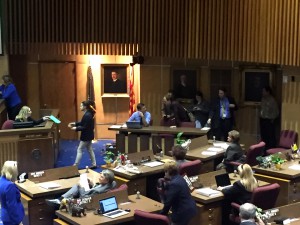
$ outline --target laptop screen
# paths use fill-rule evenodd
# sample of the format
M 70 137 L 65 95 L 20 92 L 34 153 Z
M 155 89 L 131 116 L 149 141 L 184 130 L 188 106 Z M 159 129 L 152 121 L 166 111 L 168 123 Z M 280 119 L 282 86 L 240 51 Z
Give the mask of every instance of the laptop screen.
M 118 206 L 115 196 L 113 196 L 108 198 L 100 200 L 99 201 L 100 208 L 102 212 L 102 214 L 112 211 L 119 209 L 118 208 Z
M 142 126 L 140 122 L 136 121 L 128 121 L 126 122 L 127 128 L 131 128 L 135 129 L 142 128 Z
M 226 173 L 223 174 L 217 175 L 216 174 L 215 178 L 217 186 L 226 186 L 231 185 L 230 179 L 228 174 Z

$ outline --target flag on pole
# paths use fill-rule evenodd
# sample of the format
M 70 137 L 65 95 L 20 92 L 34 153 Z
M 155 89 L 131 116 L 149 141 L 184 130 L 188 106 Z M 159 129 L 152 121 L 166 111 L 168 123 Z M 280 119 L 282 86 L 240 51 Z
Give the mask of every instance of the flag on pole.
M 87 75 L 87 100 L 95 101 L 94 85 L 93 77 L 92 72 L 91 66 L 88 66 Z
M 135 110 L 135 102 L 134 85 L 134 65 L 130 65 L 130 76 L 129 93 L 130 100 L 129 105 L 129 116 L 131 116 Z

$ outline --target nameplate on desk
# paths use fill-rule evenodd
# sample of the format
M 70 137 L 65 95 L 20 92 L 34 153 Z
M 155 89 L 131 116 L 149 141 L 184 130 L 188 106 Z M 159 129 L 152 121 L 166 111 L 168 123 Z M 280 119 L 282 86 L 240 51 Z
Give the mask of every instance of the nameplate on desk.
M 34 172 L 30 173 L 30 177 L 31 176 L 35 178 L 44 176 L 45 172 L 43 171 L 36 171 L 38 172 Z
M 217 195 L 220 195 L 221 193 L 220 191 L 214 190 L 208 187 L 206 188 L 202 188 L 198 189 L 197 188 L 195 192 L 198 194 L 208 197 L 213 197 Z

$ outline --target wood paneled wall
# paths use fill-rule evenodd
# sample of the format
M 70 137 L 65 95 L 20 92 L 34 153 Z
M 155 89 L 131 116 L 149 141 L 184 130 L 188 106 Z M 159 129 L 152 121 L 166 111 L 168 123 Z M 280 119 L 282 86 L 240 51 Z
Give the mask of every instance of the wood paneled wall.
M 138 52 L 145 56 L 154 56 L 234 61 L 243 61 L 300 66 L 300 38 L 300 5 L 298 0 L 162 0 L 39 0 L 4 0 L 5 5 L 4 9 L 6 25 L 7 45 L 9 54 L 19 54 L 38 53 L 42 51 L 49 51 L 54 54 L 77 55 L 87 54 L 106 55 L 132 55 Z

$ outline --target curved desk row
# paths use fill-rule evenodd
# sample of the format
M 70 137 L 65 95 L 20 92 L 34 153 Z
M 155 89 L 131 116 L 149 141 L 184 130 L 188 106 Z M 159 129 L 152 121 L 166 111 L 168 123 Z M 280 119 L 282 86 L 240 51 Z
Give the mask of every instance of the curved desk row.
M 25 171 L 25 172 L 41 170 L 53 168 L 59 149 L 59 130 L 57 125 L 51 121 L 46 121 L 44 127 L 36 127 L 30 128 L 14 129 L 0 130 L 0 165 L 3 165 L 4 162 L 8 160 L 13 160 L 18 162 L 18 169 L 20 173 Z M 58 116 L 58 109 L 44 109 L 40 111 L 40 116 L 51 115 Z

